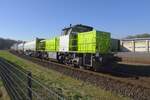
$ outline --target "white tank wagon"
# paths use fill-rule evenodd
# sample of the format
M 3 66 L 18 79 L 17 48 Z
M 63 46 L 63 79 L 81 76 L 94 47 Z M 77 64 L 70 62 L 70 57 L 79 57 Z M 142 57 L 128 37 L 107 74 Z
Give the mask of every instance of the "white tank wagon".
M 18 49 L 18 43 L 16 43 L 12 45 L 10 49 L 13 50 L 17 51 Z
M 36 50 L 36 40 L 32 40 L 34 41 L 29 41 L 24 44 L 24 51 L 26 55 L 30 55 L 34 53 Z
M 26 55 L 35 56 L 37 54 L 35 53 L 39 53 L 37 52 L 38 50 L 39 45 L 38 47 L 40 41 L 44 39 L 42 39 L 36 38 L 35 40 L 26 42 L 24 45 L 24 52 Z
M 24 51 L 24 44 L 26 43 L 20 43 L 19 45 L 18 43 L 18 48 L 16 48 L 20 51 Z
M 35 41 L 30 41 L 25 43 L 24 46 L 24 51 L 31 50 L 31 51 L 35 51 L 36 49 L 36 41 L 34 40 Z

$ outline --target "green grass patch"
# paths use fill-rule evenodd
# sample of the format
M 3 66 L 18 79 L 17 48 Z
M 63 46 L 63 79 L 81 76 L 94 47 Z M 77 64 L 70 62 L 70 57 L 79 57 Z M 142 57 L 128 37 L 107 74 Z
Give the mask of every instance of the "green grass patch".
M 52 88 L 54 88 L 59 90 L 66 96 L 71 98 L 69 99 L 78 100 L 129 100 L 129 98 L 125 97 L 122 96 L 109 91 L 104 90 L 99 87 L 97 87 L 93 85 L 89 84 L 79 80 L 77 80 L 65 75 L 63 75 L 60 73 L 50 69 L 46 68 L 43 67 L 29 61 L 18 57 L 12 54 L 7 51 L 0 51 L 0 57 L 2 57 L 18 65 L 27 70 L 31 71 L 33 75 L 35 75 L 39 80 L 43 82 L 48 86 Z
M 0 80 L 0 100 L 10 100 L 10 98 L 5 88 L 4 87 L 2 80 Z

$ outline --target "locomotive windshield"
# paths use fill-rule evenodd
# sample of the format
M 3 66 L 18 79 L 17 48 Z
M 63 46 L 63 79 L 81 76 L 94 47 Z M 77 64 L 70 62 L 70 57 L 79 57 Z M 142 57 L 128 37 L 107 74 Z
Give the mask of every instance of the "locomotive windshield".
M 73 27 L 73 30 L 71 31 L 76 32 L 86 32 L 94 30 L 92 29 L 94 28 L 83 26 L 76 26 L 78 27 Z
M 93 28 L 89 26 L 81 25 L 74 25 L 74 26 L 67 28 L 63 29 L 62 31 L 62 35 L 73 34 L 77 34 L 78 33 L 92 31 L 93 29 Z

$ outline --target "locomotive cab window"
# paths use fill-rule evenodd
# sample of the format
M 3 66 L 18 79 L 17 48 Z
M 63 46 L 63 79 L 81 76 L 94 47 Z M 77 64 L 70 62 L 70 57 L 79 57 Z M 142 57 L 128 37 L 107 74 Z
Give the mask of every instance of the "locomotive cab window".
M 85 32 L 92 31 L 94 29 L 92 27 L 84 26 L 76 26 L 75 28 L 74 26 L 72 32 L 76 33 Z
M 82 32 L 88 32 L 93 30 L 93 27 L 82 25 L 74 25 L 74 26 L 67 28 L 63 29 L 62 31 L 62 35 L 74 34 L 75 35 Z

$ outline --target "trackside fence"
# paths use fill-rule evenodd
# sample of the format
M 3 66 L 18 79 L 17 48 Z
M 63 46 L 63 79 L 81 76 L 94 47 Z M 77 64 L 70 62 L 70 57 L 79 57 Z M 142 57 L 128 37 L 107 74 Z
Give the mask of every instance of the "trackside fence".
M 10 62 L 2 58 L 0 58 L 0 75 L 6 89 L 11 99 L 12 100 L 65 100 L 65 98 L 62 94 L 57 92 L 53 89 L 49 88 L 45 85 L 41 83 L 38 79 L 32 76 L 32 73 L 23 69 L 19 66 L 17 66 Z

